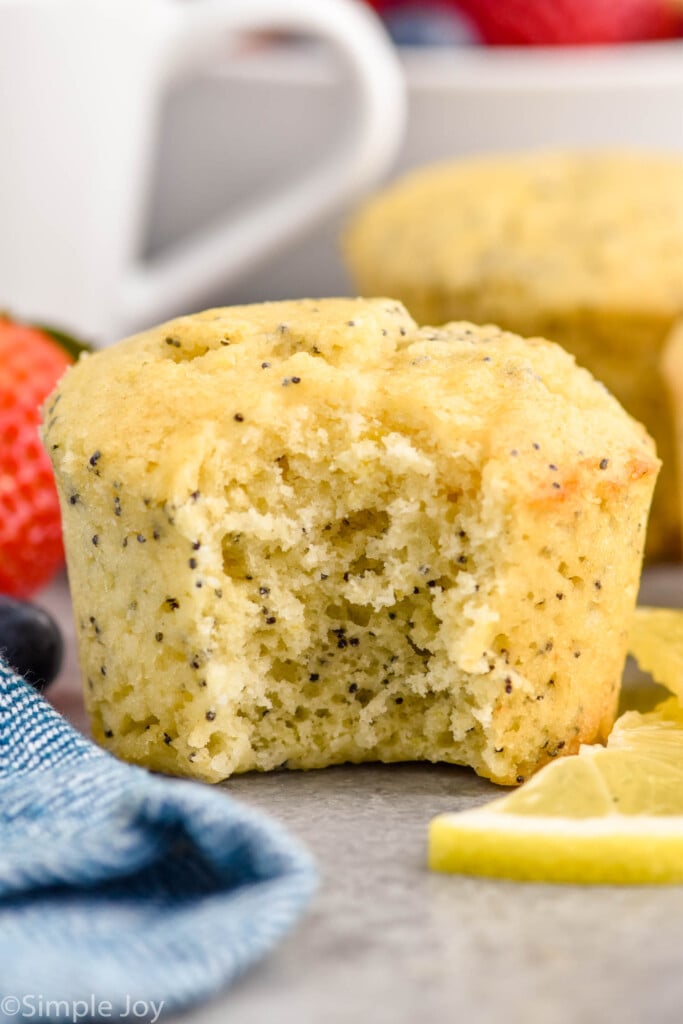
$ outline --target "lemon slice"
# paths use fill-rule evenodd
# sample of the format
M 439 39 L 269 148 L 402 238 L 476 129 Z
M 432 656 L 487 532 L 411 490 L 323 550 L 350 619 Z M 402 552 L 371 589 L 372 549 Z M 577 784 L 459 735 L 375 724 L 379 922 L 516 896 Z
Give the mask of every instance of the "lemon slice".
M 649 672 L 655 680 L 663 685 L 683 701 L 683 610 L 641 607 L 637 609 L 630 634 L 629 649 L 643 670 Z
M 561 759 L 540 770 L 526 785 L 483 807 L 459 813 L 444 814 L 431 821 L 429 836 L 429 865 L 433 870 L 525 880 L 584 883 L 659 883 L 683 881 L 683 710 L 674 698 L 647 714 L 628 712 L 618 720 L 606 746 L 583 746 L 577 756 Z

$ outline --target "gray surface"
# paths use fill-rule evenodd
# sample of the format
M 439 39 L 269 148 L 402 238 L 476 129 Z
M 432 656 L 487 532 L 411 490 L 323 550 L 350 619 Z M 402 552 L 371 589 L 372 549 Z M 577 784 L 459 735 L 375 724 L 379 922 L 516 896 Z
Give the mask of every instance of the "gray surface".
M 435 875 L 425 868 L 426 828 L 433 814 L 476 804 L 501 792 L 463 768 L 411 765 L 342 767 L 307 773 L 282 773 L 237 777 L 225 784 L 224 791 L 276 816 L 311 848 L 320 866 L 321 886 L 309 912 L 297 929 L 268 957 L 221 999 L 176 1018 L 182 1024 L 294 1024 L 365 1024 L 500 1024 L 632 1024 L 679 1024 L 683 1018 L 683 886 L 618 888 L 536 885 Z M 683 605 L 683 570 L 648 573 L 642 593 L 646 602 Z M 76 722 L 83 724 L 72 639 L 64 672 L 52 695 L 56 704 Z M 66 588 L 62 582 L 44 596 L 70 630 Z
M 380 1024 L 453 1021 L 473 1022 L 587 1022 L 665 1020 L 681 1022 L 683 995 L 680 962 L 683 933 L 683 888 L 651 889 L 586 888 L 531 885 L 435 875 L 425 870 L 425 826 L 433 814 L 467 806 L 493 795 L 494 789 L 463 770 L 445 767 L 412 766 L 344 768 L 295 777 L 242 778 L 229 785 L 230 792 L 276 815 L 311 845 L 322 869 L 322 888 L 307 920 L 271 959 L 252 972 L 234 991 L 229 1002 L 202 1015 L 202 1021 L 218 1021 L 225 1008 L 233 1020 L 253 1024 L 275 1021 L 371 1021 Z

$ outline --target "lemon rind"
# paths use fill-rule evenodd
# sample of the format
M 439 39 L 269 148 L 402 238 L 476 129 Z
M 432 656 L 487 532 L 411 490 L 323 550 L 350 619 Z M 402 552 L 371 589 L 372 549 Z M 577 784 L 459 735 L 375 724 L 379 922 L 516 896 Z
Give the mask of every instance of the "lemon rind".
M 630 816 L 610 815 L 605 818 L 562 819 L 545 816 L 527 817 L 476 810 L 459 814 L 443 814 L 431 821 L 429 833 L 429 867 L 436 871 L 517 880 L 585 884 L 658 884 L 683 882 L 683 817 Z

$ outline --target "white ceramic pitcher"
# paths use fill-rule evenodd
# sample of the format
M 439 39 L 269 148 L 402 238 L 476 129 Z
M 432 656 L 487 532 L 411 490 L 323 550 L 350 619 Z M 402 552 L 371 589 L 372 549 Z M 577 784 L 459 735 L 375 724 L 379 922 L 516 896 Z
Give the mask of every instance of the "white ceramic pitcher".
M 399 144 L 403 121 L 403 82 L 396 57 L 371 11 L 350 0 L 0 0 L 0 307 L 27 319 L 52 323 L 103 343 L 192 305 L 196 297 L 230 280 L 370 183 L 388 167 Z M 198 231 L 164 257 L 144 262 L 141 255 L 160 113 L 165 93 L 174 82 L 210 64 L 238 32 L 284 31 L 312 35 L 333 44 L 348 77 L 348 111 L 332 151 L 306 153 L 298 180 L 206 230 Z

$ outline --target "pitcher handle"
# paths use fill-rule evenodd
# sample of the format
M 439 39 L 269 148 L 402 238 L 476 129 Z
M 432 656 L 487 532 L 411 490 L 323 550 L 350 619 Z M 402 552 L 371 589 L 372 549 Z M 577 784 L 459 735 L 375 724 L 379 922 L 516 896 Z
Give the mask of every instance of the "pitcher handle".
M 278 30 L 316 35 L 333 45 L 347 71 L 352 111 L 341 140 L 299 180 L 282 188 L 241 214 L 225 216 L 209 229 L 197 232 L 166 254 L 135 262 L 124 281 L 121 308 L 125 328 L 134 330 L 169 315 L 169 311 L 188 307 L 203 294 L 231 280 L 366 188 L 390 166 L 401 140 L 405 117 L 405 93 L 403 76 L 398 59 L 373 13 L 360 4 L 349 0 L 251 0 L 248 5 L 236 4 L 234 0 L 196 0 L 192 3 L 173 3 L 172 29 L 169 34 L 168 57 L 162 75 L 164 88 L 203 65 L 227 32 Z

